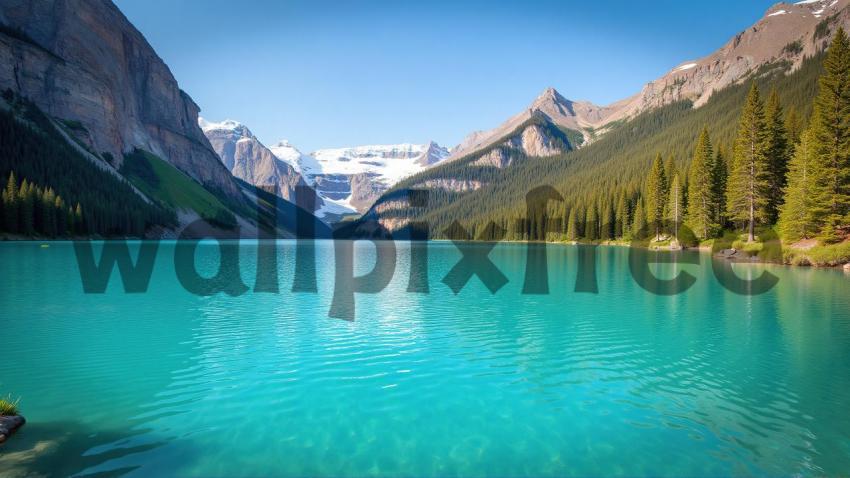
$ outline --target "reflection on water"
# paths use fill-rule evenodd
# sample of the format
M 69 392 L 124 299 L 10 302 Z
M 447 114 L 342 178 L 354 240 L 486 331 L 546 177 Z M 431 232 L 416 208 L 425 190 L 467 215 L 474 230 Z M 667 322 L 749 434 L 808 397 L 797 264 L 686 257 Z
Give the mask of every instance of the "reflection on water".
M 700 264 L 653 264 L 642 274 L 669 280 L 681 269 L 694 276 L 694 285 L 681 295 L 648 294 L 631 276 L 627 248 L 596 247 L 595 270 L 597 293 L 576 293 L 581 247 L 547 246 L 548 294 L 522 295 L 523 287 L 543 288 L 526 280 L 527 249 L 521 244 L 500 244 L 488 255 L 510 281 L 494 295 L 476 276 L 456 295 L 441 281 L 462 256 L 450 242 L 428 245 L 428 270 L 410 274 L 409 245 L 397 243 L 397 262 L 387 289 L 375 294 L 355 294 L 354 322 L 329 318 L 335 280 L 333 243 L 316 243 L 316 293 L 290 290 L 311 290 L 311 283 L 295 282 L 295 244 L 281 241 L 278 252 L 279 294 L 250 291 L 240 296 L 195 296 L 182 289 L 173 269 L 174 244 L 162 243 L 147 294 L 124 294 L 119 280 L 112 280 L 106 294 L 83 295 L 73 251 L 69 245 L 0 244 L 0 326 L 5 340 L 0 352 L 0 394 L 18 394 L 29 423 L 0 450 L 0 475 L 359 476 L 727 475 L 732 474 L 835 475 L 850 468 L 850 279 L 839 271 L 736 264 L 731 270 L 742 279 L 768 270 L 780 280 L 768 293 L 748 297 L 726 290 L 713 275 L 709 256 L 692 255 Z M 252 289 L 256 275 L 256 243 L 241 246 L 240 277 Z M 352 268 L 359 276 L 371 270 L 376 247 L 355 242 Z M 202 243 L 195 255 L 201 273 L 215 274 L 218 251 Z M 420 289 L 427 278 L 429 293 L 407 293 L 412 282 Z

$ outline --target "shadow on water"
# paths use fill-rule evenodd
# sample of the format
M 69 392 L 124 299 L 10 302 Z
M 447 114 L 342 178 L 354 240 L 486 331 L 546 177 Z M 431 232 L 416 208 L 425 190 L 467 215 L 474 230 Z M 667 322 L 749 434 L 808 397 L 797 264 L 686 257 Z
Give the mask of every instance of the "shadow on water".
M 149 435 L 150 431 L 142 429 L 130 429 L 98 430 L 76 422 L 63 421 L 43 423 L 28 423 L 23 427 L 0 447 L 0 478 L 70 476 L 107 477 L 123 476 L 138 469 L 139 465 L 117 466 L 111 469 L 107 464 L 112 460 L 117 460 L 134 454 L 147 452 L 165 445 L 169 441 L 163 437 L 147 438 L 144 444 L 128 444 L 141 435 Z M 191 462 L 190 450 L 181 450 L 180 454 L 186 462 Z

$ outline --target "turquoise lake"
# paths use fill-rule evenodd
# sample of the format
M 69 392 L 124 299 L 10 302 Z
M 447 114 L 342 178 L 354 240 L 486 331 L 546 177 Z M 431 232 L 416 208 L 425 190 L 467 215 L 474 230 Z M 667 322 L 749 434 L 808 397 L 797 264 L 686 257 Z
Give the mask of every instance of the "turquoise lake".
M 185 291 L 174 274 L 174 243 L 161 243 L 147 293 L 125 294 L 116 269 L 104 294 L 85 294 L 72 244 L 0 243 L 0 395 L 17 397 L 29 423 L 0 448 L 0 475 L 195 476 L 589 476 L 846 475 L 850 470 L 850 277 L 841 271 L 735 264 L 739 277 L 757 276 L 767 269 L 780 279 L 772 290 L 757 296 L 738 295 L 725 289 L 712 272 L 710 255 L 689 252 L 701 265 L 652 265 L 663 278 L 679 267 L 697 278 L 692 288 L 678 295 L 654 295 L 638 286 L 628 270 L 628 248 L 596 248 L 597 293 L 574 293 L 579 247 L 548 245 L 550 295 L 522 295 L 527 250 L 524 244 L 499 244 L 489 256 L 510 281 L 494 295 L 475 277 L 456 296 L 441 280 L 461 256 L 452 243 L 429 243 L 428 293 L 408 293 L 410 246 L 397 242 L 398 261 L 391 284 L 378 294 L 357 294 L 353 322 L 328 317 L 334 286 L 334 244 L 316 243 L 318 293 L 292 293 L 296 243 L 277 242 L 280 293 L 198 296 Z M 247 286 L 254 288 L 257 243 L 241 245 L 240 274 Z M 213 271 L 219 254 L 215 244 L 203 242 L 195 254 L 201 270 Z M 355 245 L 357 271 L 368 271 L 376 247 L 362 240 Z

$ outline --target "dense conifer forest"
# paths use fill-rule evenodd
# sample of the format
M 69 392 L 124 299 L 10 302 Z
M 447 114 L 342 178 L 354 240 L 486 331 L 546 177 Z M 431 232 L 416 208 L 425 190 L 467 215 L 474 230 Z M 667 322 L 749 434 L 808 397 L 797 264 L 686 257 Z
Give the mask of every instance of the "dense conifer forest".
M 409 209 L 386 212 L 382 217 L 409 217 L 428 222 L 432 237 L 450 237 L 455 220 L 479 240 L 500 239 L 492 231 L 506 230 L 505 239 L 587 241 L 644 239 L 690 246 L 732 233 L 746 243 L 770 236 L 775 225 L 787 243 L 813 238 L 825 245 L 845 240 L 850 230 L 850 49 L 845 32 L 838 31 L 827 51 L 807 60 L 794 72 L 786 62 L 775 62 L 751 74 L 751 81 L 716 92 L 706 104 L 696 109 L 686 100 L 641 114 L 633 120 L 613 126 L 610 132 L 583 148 L 547 158 L 518 158 L 511 167 L 499 171 L 485 167 L 470 168 L 464 159 L 428 170 L 403 182 L 388 192 L 385 198 L 402 197 L 408 189 L 429 180 L 445 178 L 479 181 L 485 185 L 469 193 L 431 189 L 429 207 L 413 215 Z M 550 200 L 545 211 L 527 212 L 526 194 L 542 185 L 552 185 L 564 199 Z
M 71 235 L 126 236 L 142 237 L 150 226 L 174 224 L 175 219 L 173 213 L 142 199 L 127 182 L 97 166 L 68 144 L 56 129 L 57 125 L 32 103 L 6 90 L 0 103 L 0 173 L 4 187 L 0 205 L 3 211 L 0 231 L 22 236 L 62 237 Z

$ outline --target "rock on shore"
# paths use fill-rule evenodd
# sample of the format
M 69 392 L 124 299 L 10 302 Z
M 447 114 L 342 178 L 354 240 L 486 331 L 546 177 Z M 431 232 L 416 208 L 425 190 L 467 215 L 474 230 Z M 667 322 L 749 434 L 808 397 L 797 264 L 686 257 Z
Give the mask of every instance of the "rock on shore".
M 10 416 L 0 416 L 0 443 L 2 443 L 18 429 L 26 422 L 23 416 L 17 415 Z

